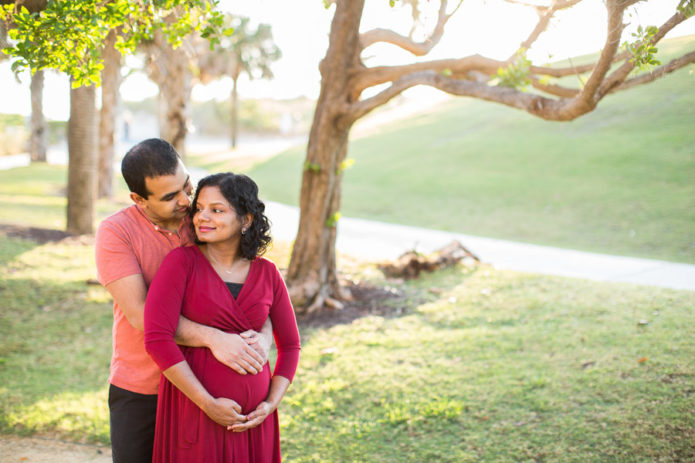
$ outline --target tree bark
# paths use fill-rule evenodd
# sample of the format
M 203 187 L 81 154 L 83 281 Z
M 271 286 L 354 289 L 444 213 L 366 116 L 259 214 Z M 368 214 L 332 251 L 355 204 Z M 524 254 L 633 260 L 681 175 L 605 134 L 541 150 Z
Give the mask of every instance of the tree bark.
M 67 232 L 71 234 L 89 234 L 93 232 L 94 215 L 96 192 L 96 177 L 97 154 L 96 137 L 97 125 L 96 121 L 97 115 L 95 105 L 97 89 L 93 86 L 72 88 L 70 92 L 70 118 L 68 124 L 68 148 L 69 154 L 67 200 Z
M 191 74 L 189 68 L 189 59 L 183 46 L 174 49 L 166 40 L 160 32 L 155 34 L 155 39 L 148 65 L 148 73 L 150 77 L 159 87 L 160 137 L 172 144 L 179 154 L 183 157 L 185 156 L 185 142 L 187 134 L 188 110 L 188 102 L 191 90 Z
M 30 156 L 31 162 L 46 162 L 47 146 L 47 127 L 43 112 L 44 70 L 38 70 L 33 75 L 31 79 L 30 89 L 31 93 L 31 104 L 32 110 L 30 127 L 31 125 L 30 146 Z
M 106 39 L 103 50 L 104 67 L 101 74 L 102 98 L 99 122 L 99 149 L 98 172 L 98 198 L 113 198 L 113 170 L 115 143 L 116 109 L 117 110 L 120 81 L 121 55 L 115 48 L 116 36 L 116 30 L 111 30 Z
M 317 104 L 310 134 L 300 196 L 300 222 L 286 279 L 292 299 L 298 310 L 314 311 L 321 308 L 324 304 L 339 305 L 339 300 L 350 297 L 340 286 L 337 273 L 335 246 L 337 220 L 341 202 L 342 164 L 345 159 L 350 130 L 354 121 L 345 117 L 345 109 L 349 103 L 349 74 L 344 70 L 360 67 L 359 24 L 365 0 L 352 0 L 348 2 L 338 2 L 332 24 L 328 51 L 320 66 L 322 78 L 320 95 Z
M 233 76 L 233 87 L 231 93 L 231 147 L 232 149 L 236 148 L 237 144 L 238 126 L 238 114 L 239 110 L 238 105 L 238 94 L 237 87 L 238 75 Z

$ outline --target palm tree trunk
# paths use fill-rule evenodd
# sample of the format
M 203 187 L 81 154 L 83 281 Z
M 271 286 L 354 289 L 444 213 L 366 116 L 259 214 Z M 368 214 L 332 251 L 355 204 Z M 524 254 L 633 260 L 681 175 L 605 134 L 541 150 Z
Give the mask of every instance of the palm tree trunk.
M 31 115 L 30 156 L 31 162 L 46 162 L 47 142 L 47 127 L 43 112 L 43 106 L 44 70 L 38 70 L 32 75 L 30 87 L 32 112 Z
M 181 156 L 185 157 L 185 142 L 187 134 L 188 106 L 191 89 L 191 74 L 188 66 L 189 60 L 183 48 L 179 47 L 175 49 L 165 40 L 161 33 L 156 33 L 155 38 L 155 50 L 149 68 L 149 76 L 159 85 L 160 137 L 170 142 Z
M 96 192 L 96 177 L 97 153 L 96 138 L 97 126 L 96 122 L 97 114 L 95 106 L 96 96 L 96 88 L 93 86 L 72 88 L 70 92 L 70 118 L 68 124 L 68 146 L 69 154 L 67 200 L 67 232 L 73 234 L 89 234 L 93 232 L 94 215 Z
M 231 94 L 231 147 L 232 149 L 236 148 L 237 144 L 238 126 L 238 114 L 239 110 L 238 105 L 238 96 L 237 85 L 238 75 L 233 77 L 233 86 Z
M 115 142 L 116 109 L 118 105 L 118 94 L 120 82 L 121 54 L 115 49 L 116 36 L 116 30 L 111 30 L 106 39 L 103 51 L 104 67 L 101 74 L 102 92 L 102 102 L 99 121 L 99 149 L 98 172 L 98 198 L 113 198 L 113 170 Z

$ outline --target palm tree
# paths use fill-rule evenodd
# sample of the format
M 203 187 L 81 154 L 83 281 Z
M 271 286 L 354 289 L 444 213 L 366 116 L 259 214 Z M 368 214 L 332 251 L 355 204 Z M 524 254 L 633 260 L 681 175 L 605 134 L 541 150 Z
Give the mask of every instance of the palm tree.
M 225 26 L 234 30 L 232 35 L 223 37 L 212 52 L 207 48 L 202 52 L 207 43 L 198 46 L 198 58 L 199 78 L 203 84 L 223 76 L 228 76 L 232 78 L 233 84 L 231 95 L 231 145 L 234 149 L 237 145 L 238 123 L 238 99 L 237 84 L 239 76 L 243 73 L 247 74 L 250 79 L 259 78 L 273 79 L 273 74 L 269 65 L 281 57 L 281 51 L 273 40 L 271 26 L 266 24 L 259 24 L 255 31 L 251 27 L 249 18 L 227 15 L 225 19 Z
M 181 156 L 185 156 L 185 141 L 187 134 L 188 112 L 191 89 L 191 72 L 190 68 L 191 60 L 188 40 L 183 40 L 183 45 L 175 48 L 168 42 L 161 31 L 157 31 L 152 42 L 144 46 L 147 56 L 145 69 L 149 78 L 159 86 L 159 121 L 160 137 L 170 142 Z
M 44 70 L 36 70 L 31 77 L 30 89 L 31 97 L 31 106 L 32 110 L 30 124 L 30 132 L 29 149 L 31 162 L 46 162 L 47 140 L 47 129 L 43 111 Z M 0 21 L 0 50 L 11 45 L 8 39 L 7 28 L 4 22 Z M 0 62 L 8 57 L 5 54 L 0 52 Z
M 102 103 L 99 121 L 99 148 L 98 171 L 98 198 L 111 198 L 113 194 L 113 170 L 116 110 L 118 104 L 119 88 L 120 84 L 121 54 L 115 47 L 117 36 L 117 30 L 111 30 L 107 37 L 102 50 L 102 56 L 105 63 L 101 73 L 102 93 Z
M 44 74 L 44 70 L 38 70 L 32 74 L 30 88 L 31 96 L 31 118 L 30 127 L 31 129 L 29 147 L 31 162 L 46 162 L 47 148 L 47 130 L 46 121 L 43 112 L 43 100 Z
M 68 184 L 67 231 L 71 234 L 88 234 L 93 232 L 93 226 L 96 190 L 96 184 L 97 146 L 96 141 L 97 127 L 96 120 L 97 116 L 96 107 L 96 89 L 94 85 L 71 88 L 70 93 L 70 118 L 68 124 L 68 149 L 69 153 L 68 172 Z

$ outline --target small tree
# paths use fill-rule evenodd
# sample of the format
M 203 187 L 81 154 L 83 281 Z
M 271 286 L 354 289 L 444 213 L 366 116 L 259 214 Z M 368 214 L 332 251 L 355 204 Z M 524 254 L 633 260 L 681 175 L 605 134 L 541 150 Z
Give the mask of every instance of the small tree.
M 273 74 L 270 65 L 281 57 L 281 51 L 273 40 L 271 26 L 266 24 L 259 24 L 255 31 L 251 28 L 249 18 L 226 15 L 225 20 L 225 26 L 230 30 L 234 29 L 234 34 L 230 36 L 225 36 L 220 39 L 220 45 L 213 50 L 197 48 L 200 50 L 198 57 L 199 77 L 203 84 L 226 75 L 232 78 L 233 84 L 230 101 L 231 107 L 231 145 L 233 149 L 237 146 L 239 101 L 237 87 L 238 79 L 243 72 L 251 79 L 259 78 L 266 79 L 273 79 Z

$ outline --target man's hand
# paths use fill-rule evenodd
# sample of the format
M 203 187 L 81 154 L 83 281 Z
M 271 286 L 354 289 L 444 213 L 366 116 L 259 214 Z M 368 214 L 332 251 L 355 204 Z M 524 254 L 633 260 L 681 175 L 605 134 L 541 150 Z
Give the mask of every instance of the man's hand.
M 263 333 L 259 333 L 253 330 L 249 330 L 239 334 L 242 338 L 261 358 L 264 365 L 268 360 L 269 353 L 272 342 L 272 336 L 268 336 Z
M 250 374 L 256 374 L 262 370 L 263 366 L 267 361 L 267 356 L 262 357 L 252 345 L 259 343 L 250 344 L 238 334 L 226 333 L 218 330 L 214 337 L 207 345 L 217 360 L 231 368 L 241 375 Z

